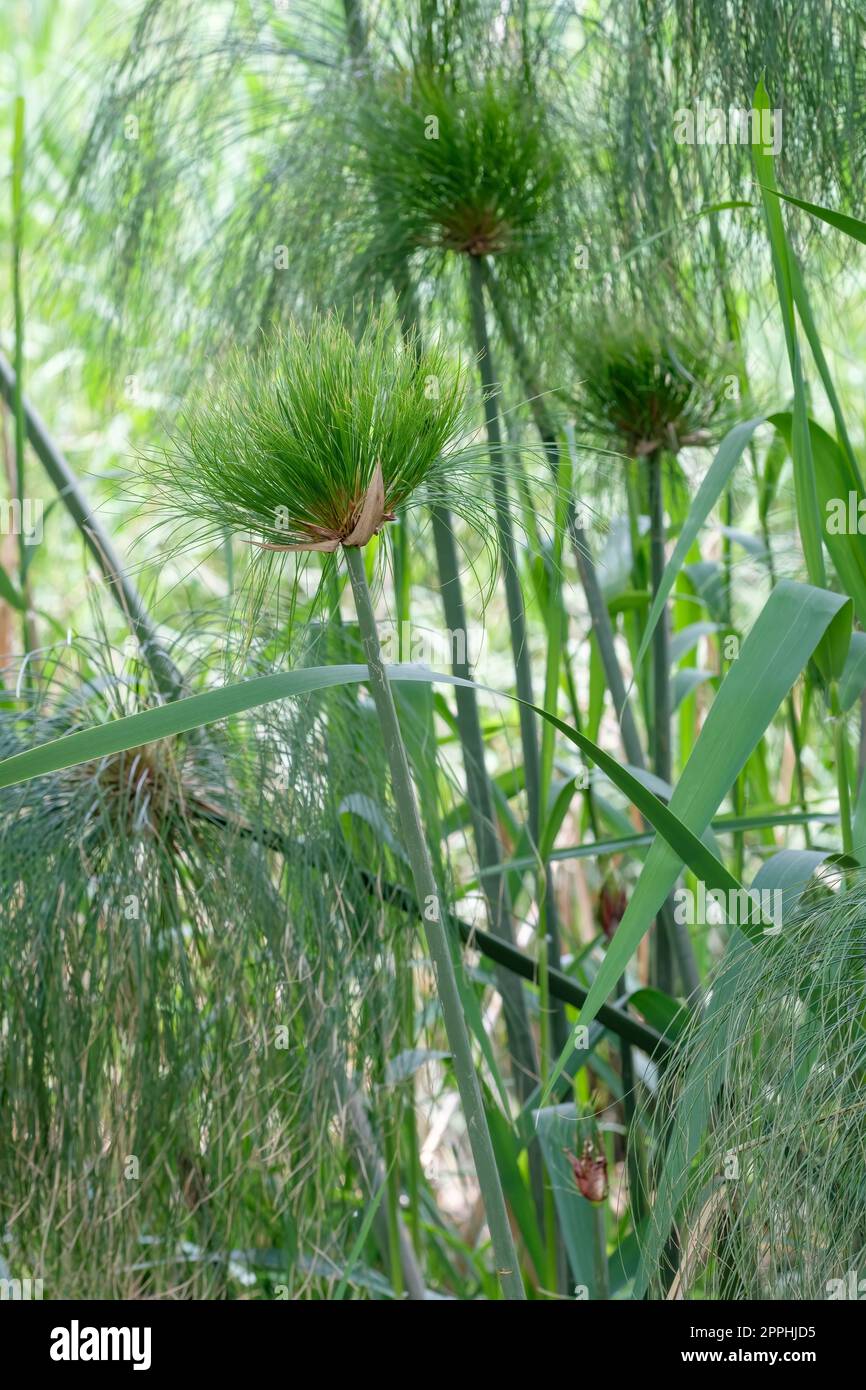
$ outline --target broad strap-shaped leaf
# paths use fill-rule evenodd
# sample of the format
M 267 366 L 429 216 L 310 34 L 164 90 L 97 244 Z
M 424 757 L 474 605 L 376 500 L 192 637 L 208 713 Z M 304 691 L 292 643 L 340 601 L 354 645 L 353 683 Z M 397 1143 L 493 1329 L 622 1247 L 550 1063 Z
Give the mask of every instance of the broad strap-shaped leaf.
M 691 1008 L 654 987 L 641 987 L 628 995 L 628 1003 L 637 1010 L 651 1026 L 655 1028 L 664 1036 L 673 1042 L 681 1034 L 691 1016 Z
M 852 467 L 846 453 L 829 433 L 810 418 L 808 422 L 818 501 L 822 520 L 823 538 L 843 587 L 853 600 L 855 611 L 861 624 L 866 627 L 866 535 L 859 531 L 861 501 L 866 512 L 866 499 L 858 470 Z M 781 434 L 789 449 L 793 449 L 794 421 L 791 412 L 779 412 L 769 417 L 769 421 Z M 844 516 L 831 517 L 831 511 L 837 511 L 840 505 Z M 866 514 L 862 525 L 866 528 Z
M 163 704 L 157 707 L 91 728 L 74 732 L 11 757 L 0 762 L 0 788 L 92 761 L 158 740 L 189 732 L 280 699 L 291 698 L 365 680 L 368 674 L 366 665 L 337 665 L 328 667 L 309 668 L 255 678 Z
M 533 1117 L 549 1177 L 572 1277 L 576 1284 L 585 1288 L 590 1298 L 596 1297 L 596 1273 L 594 1261 L 594 1214 L 591 1205 L 578 1190 L 567 1152 L 575 1147 L 578 1122 L 576 1107 L 572 1102 L 536 1110 Z
M 779 198 L 821 220 L 860 242 L 866 245 L 866 222 L 851 216 L 801 199 L 783 192 L 774 186 L 768 186 L 765 191 Z
M 0 788 L 109 756 L 160 739 L 181 734 L 281 699 L 295 698 L 327 689 L 365 681 L 368 677 L 367 665 L 349 664 L 297 670 L 248 680 L 176 701 L 92 728 L 73 733 L 0 761 Z M 539 706 L 529 706 L 601 768 L 673 848 L 680 860 L 711 885 L 725 888 L 738 886 L 734 878 L 709 849 L 646 786 L 594 742 Z M 468 686 L 474 684 L 461 678 L 408 664 L 387 667 L 390 680 Z M 504 693 L 477 684 L 475 688 L 500 697 Z M 503 696 L 520 703 L 513 695 Z
M 257 678 L 173 702 L 90 729 L 78 731 L 0 762 L 0 788 L 113 755 L 158 739 L 174 736 L 272 702 L 367 680 L 369 673 L 365 664 L 304 669 Z M 736 879 L 708 848 L 657 796 L 590 739 L 538 706 L 530 706 L 604 771 L 668 843 L 676 865 L 684 863 L 710 886 L 727 890 L 740 888 Z M 388 667 L 389 678 L 396 681 L 416 681 L 456 686 L 473 684 L 460 678 L 409 665 Z M 543 1105 L 568 1060 L 571 1047 L 562 1054 L 544 1092 Z M 475 1028 L 483 1050 L 490 1046 L 483 1029 Z M 474 998 L 468 991 L 464 998 L 464 1006 L 472 1016 Z M 491 1054 L 488 1059 L 496 1076 L 496 1067 Z M 493 695 L 501 693 L 479 686 Z
M 798 523 L 810 581 L 818 587 L 824 587 L 825 581 L 820 522 L 808 426 L 808 404 L 796 323 L 794 300 L 794 277 L 791 266 L 792 256 L 778 199 L 773 196 L 776 185 L 774 161 L 771 149 L 755 143 L 752 147 L 752 157 L 761 189 L 764 210 L 794 392 L 794 423 L 792 453 Z M 769 98 L 762 79 L 755 90 L 754 108 L 762 112 L 770 109 Z
M 0 600 L 5 602 L 19 611 L 24 611 L 26 606 L 24 598 L 13 584 L 4 568 L 0 565 Z
M 782 913 L 783 921 L 795 910 L 803 893 L 817 870 L 826 863 L 842 859 L 836 852 L 806 849 L 784 849 L 773 855 L 763 864 L 753 880 L 752 889 L 761 892 L 781 891 L 782 895 Z
M 669 646 L 671 665 L 675 666 L 684 656 L 694 648 L 702 637 L 714 635 L 723 630 L 723 625 L 718 623 L 706 621 L 697 621 L 679 629 L 671 635 Z
M 834 625 L 850 623 L 851 603 L 848 597 L 785 580 L 774 589 L 722 683 L 687 764 L 674 791 L 669 808 L 678 821 L 699 837 L 705 830 L 778 709 L 821 641 L 829 634 Z M 581 1013 L 581 1023 L 589 1023 L 616 986 L 639 943 L 676 882 L 681 865 L 671 844 L 657 840 L 650 850 L 640 878 Z

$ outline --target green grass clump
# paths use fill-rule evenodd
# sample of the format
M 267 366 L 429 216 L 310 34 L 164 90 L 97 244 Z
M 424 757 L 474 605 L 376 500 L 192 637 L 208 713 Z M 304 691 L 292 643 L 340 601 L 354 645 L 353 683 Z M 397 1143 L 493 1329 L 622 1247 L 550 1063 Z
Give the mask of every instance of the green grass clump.
M 397 343 L 391 322 L 374 317 L 356 342 L 337 317 L 316 315 L 306 330 L 297 325 L 266 340 L 257 354 L 232 353 L 215 380 L 192 402 L 173 447 L 149 462 L 148 473 L 173 513 L 231 530 L 252 533 L 251 539 L 279 549 L 333 547 L 352 533 L 379 468 L 384 490 L 381 520 L 392 520 L 425 482 L 433 491 L 448 466 L 445 456 L 459 445 L 468 426 L 463 369 L 440 348 Z
M 862 881 L 847 891 L 830 895 L 784 924 L 782 935 L 750 944 L 740 938 L 716 975 L 706 1014 L 697 1016 L 672 1055 L 655 1111 L 656 1155 L 654 1217 L 645 1242 L 652 1297 L 663 1297 L 674 1273 L 663 1256 L 671 1216 L 680 1248 L 675 1263 L 677 1290 L 686 1298 L 731 1299 L 822 1299 L 839 1296 L 836 1283 L 854 1269 L 862 1279 L 866 1260 L 866 1028 L 866 890 Z

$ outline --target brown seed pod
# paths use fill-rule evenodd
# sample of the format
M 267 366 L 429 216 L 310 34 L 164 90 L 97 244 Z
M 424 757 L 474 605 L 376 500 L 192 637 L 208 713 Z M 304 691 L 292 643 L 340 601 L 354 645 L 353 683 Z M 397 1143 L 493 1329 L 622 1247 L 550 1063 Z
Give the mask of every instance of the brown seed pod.
M 581 1156 L 577 1157 L 569 1150 L 565 1150 L 571 1164 L 576 1184 L 582 1196 L 592 1203 L 599 1204 L 605 1201 L 608 1195 L 608 1180 L 607 1159 L 602 1149 L 596 1151 L 591 1140 L 587 1139 L 584 1144 Z

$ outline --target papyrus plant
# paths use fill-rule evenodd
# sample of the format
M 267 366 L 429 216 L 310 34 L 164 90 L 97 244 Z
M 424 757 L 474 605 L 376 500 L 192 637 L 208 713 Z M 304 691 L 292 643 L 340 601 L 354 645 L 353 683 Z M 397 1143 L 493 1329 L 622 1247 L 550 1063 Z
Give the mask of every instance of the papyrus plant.
M 484 287 L 486 268 L 495 262 L 505 298 L 534 306 L 553 298 L 574 265 L 574 163 L 568 139 L 567 99 L 552 60 L 556 45 L 540 41 L 529 63 L 516 33 L 490 55 L 460 53 L 451 61 L 391 65 L 376 72 L 336 114 L 333 142 L 350 164 L 354 200 L 350 216 L 355 252 L 349 269 L 364 282 L 444 286 L 476 354 L 491 458 L 498 462 L 503 452 L 499 386 L 487 318 Z M 492 474 L 492 489 L 517 691 L 530 837 L 538 844 L 544 815 L 538 733 L 529 707 L 534 699 L 530 646 L 512 515 L 511 469 L 497 467 Z M 554 965 L 559 960 L 559 932 L 551 876 L 541 868 L 539 894 Z M 436 535 L 445 595 L 454 585 L 446 541 Z M 560 1045 L 565 1043 L 565 1016 L 555 1010 L 554 1026 Z M 550 78 L 550 90 L 542 97 L 539 74 Z
M 505 262 L 509 287 L 523 295 L 549 283 L 566 201 L 567 143 L 557 136 L 554 112 L 539 97 L 539 71 L 546 71 L 567 19 L 553 11 L 506 13 L 489 0 L 467 7 L 351 3 L 329 18 L 303 4 L 284 14 L 266 8 L 186 26 L 183 46 L 174 44 L 173 3 L 150 9 L 101 102 L 75 174 L 75 197 L 85 208 L 85 238 L 102 236 L 102 222 L 90 210 L 107 208 L 119 253 L 111 259 L 112 324 L 145 345 L 150 324 L 184 348 L 172 378 L 178 393 L 217 342 L 253 343 L 258 329 L 285 322 L 287 313 L 329 304 L 349 305 L 397 294 L 407 328 L 444 307 L 463 316 L 469 251 Z M 475 691 L 466 686 L 455 693 L 460 741 L 491 927 L 508 941 L 514 938 L 512 903 L 500 866 L 502 858 Z M 431 496 L 432 530 L 447 628 L 467 630 L 462 557 L 447 506 Z M 503 475 L 500 527 L 519 694 L 530 698 L 529 651 Z M 516 1083 L 524 1102 L 530 1097 L 539 1069 L 522 994 L 499 976 Z M 541 818 L 536 733 L 530 713 L 521 706 L 530 826 L 537 843 Z M 405 603 L 411 549 L 405 524 L 394 529 L 396 585 Z M 112 134 L 133 104 L 142 128 L 133 153 Z M 239 155 L 230 186 L 206 173 L 221 165 L 227 139 Z M 197 194 L 191 202 L 177 197 L 193 167 Z M 205 209 L 204 186 L 219 190 L 220 211 Z M 555 933 L 555 901 L 547 894 L 550 931 Z M 133 227 L 128 217 L 128 190 L 138 209 Z M 200 214 L 206 229 L 199 235 L 189 219 Z M 455 675 L 469 676 L 467 664 L 454 662 Z
M 495 259 L 508 294 L 530 304 L 550 295 L 568 263 L 567 238 L 573 177 L 571 155 L 550 101 L 539 99 L 537 68 L 549 71 L 550 53 L 541 39 L 530 63 L 515 25 L 505 41 L 438 54 L 434 45 L 420 45 L 411 62 L 370 63 L 323 107 L 311 129 L 333 159 L 338 151 L 351 199 L 334 235 L 346 265 L 346 284 L 396 289 L 404 319 L 415 317 L 431 293 L 456 317 L 476 354 L 492 468 L 490 478 L 517 690 L 529 834 L 537 845 L 544 813 L 537 728 L 529 707 L 533 699 L 531 654 L 513 518 L 511 468 L 498 466 L 503 456 L 497 381 L 483 295 L 483 267 Z M 475 833 L 484 870 L 498 869 L 499 849 L 486 827 L 493 821 L 491 792 L 486 780 L 478 711 L 469 691 L 457 695 L 462 745 L 475 812 Z M 433 534 L 448 625 L 465 625 L 459 560 L 446 508 L 433 513 Z M 526 1098 L 536 1064 L 523 1010 L 504 992 L 520 1093 Z M 538 893 L 554 965 L 560 957 L 557 912 L 550 875 L 541 870 Z M 495 931 L 510 935 L 510 903 L 503 897 L 489 904 Z M 564 1014 L 554 1010 L 554 1028 L 561 1044 L 565 1035 Z M 457 24 L 466 40 L 480 11 Z
M 640 515 L 649 515 L 650 588 L 653 598 L 659 589 L 665 569 L 667 532 L 666 511 L 667 490 L 678 469 L 682 450 L 712 442 L 724 402 L 725 380 L 722 367 L 684 336 L 654 326 L 601 318 L 583 323 L 574 345 L 573 358 L 575 373 L 574 403 L 581 430 L 621 451 L 628 458 L 626 484 L 629 499 L 633 567 L 640 557 Z M 662 612 L 652 638 L 651 748 L 654 772 L 668 783 L 672 781 L 670 648 L 667 610 Z M 662 954 L 656 974 L 658 983 L 669 991 L 673 988 L 672 962 Z M 682 966 L 690 957 L 684 940 L 677 951 Z M 684 985 L 689 993 L 697 982 L 684 971 Z
M 344 1253 L 352 1211 L 336 1195 L 350 1165 L 363 1181 L 367 1165 L 352 1134 L 359 1103 L 357 1081 L 397 1029 L 393 975 L 383 964 L 404 921 L 380 899 L 359 892 L 328 779 L 318 768 L 317 723 L 273 711 L 241 729 L 160 739 L 0 791 L 0 1080 L 6 1120 L 0 1135 L 0 1211 L 6 1255 L 14 1268 L 35 1269 L 49 1288 L 77 1297 L 231 1297 L 273 1278 L 298 1294 L 323 1287 L 308 1257 L 317 1251 L 336 1268 Z M 161 696 L 143 662 L 100 641 L 81 641 L 43 654 L 40 676 L 26 696 L 0 710 L 0 756 L 155 707 Z M 200 644 L 218 653 L 217 633 L 197 620 L 196 630 L 170 650 L 192 688 L 208 680 L 214 667 L 194 654 Z M 239 1251 L 274 1250 L 270 1276 Z M 354 784 L 368 786 L 372 769 L 355 747 Z
M 294 328 L 276 337 L 251 356 L 234 355 L 220 374 L 220 380 L 193 405 L 174 448 L 152 462 L 151 475 L 177 512 L 244 534 L 253 546 L 274 551 L 340 553 L 348 571 L 395 801 L 429 949 L 502 1287 L 508 1298 L 523 1298 L 523 1288 L 462 1008 L 441 899 L 421 821 L 406 750 L 380 646 L 363 553 L 364 545 L 404 508 L 418 500 L 419 490 L 444 490 L 471 512 L 478 504 L 456 487 L 461 445 L 467 426 L 463 373 L 440 348 L 394 350 L 391 324 L 374 318 L 356 342 L 336 318 L 315 317 L 308 331 Z

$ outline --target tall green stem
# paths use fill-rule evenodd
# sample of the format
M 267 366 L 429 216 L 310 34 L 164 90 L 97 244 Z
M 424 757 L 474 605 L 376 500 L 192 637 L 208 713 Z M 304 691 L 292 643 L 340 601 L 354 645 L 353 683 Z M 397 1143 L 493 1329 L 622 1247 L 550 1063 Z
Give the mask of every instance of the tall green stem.
M 372 693 L 378 715 L 396 803 L 419 904 L 423 907 L 426 937 L 433 963 L 442 1013 L 453 1061 L 502 1290 L 509 1300 L 523 1300 L 525 1294 L 473 1058 L 439 894 L 424 833 L 390 684 L 382 660 L 371 598 L 360 548 L 346 548 L 344 552 L 351 582 Z
M 656 625 L 653 637 L 653 718 L 652 741 L 654 769 L 656 775 L 669 782 L 671 778 L 671 733 L 670 656 L 668 611 L 666 606 Z M 659 451 L 648 456 L 650 526 L 651 578 L 652 593 L 654 598 L 661 585 L 665 567 L 665 543 L 666 533 L 664 513 L 662 456 Z
M 656 775 L 669 785 L 672 777 L 671 732 L 670 654 L 668 614 L 666 605 L 656 625 L 653 635 L 653 701 L 652 740 L 653 768 Z M 661 585 L 665 567 L 665 543 L 666 533 L 664 513 L 663 464 L 662 451 L 655 451 L 647 457 L 649 488 L 651 588 L 654 598 Z M 653 984 L 670 995 L 674 992 L 674 964 L 667 934 L 659 923 L 654 936 Z
M 409 652 L 404 649 L 405 624 L 409 623 L 410 574 L 409 555 L 410 551 L 408 530 L 409 522 L 405 515 L 399 518 L 394 528 L 394 574 L 395 616 L 398 638 L 397 642 L 398 658 L 401 662 L 409 660 Z
M 801 809 L 806 816 L 808 812 L 805 777 L 802 759 L 802 743 L 793 692 L 787 697 L 786 706 L 795 764 L 797 784 Z M 776 587 L 776 571 L 773 553 L 771 535 L 765 509 L 759 506 L 759 513 L 762 538 L 766 554 L 766 560 L 771 586 Z M 761 482 L 755 457 L 754 445 L 750 444 L 756 493 L 760 496 Z M 812 841 L 810 828 L 807 821 L 803 828 L 804 840 L 807 848 L 811 848 Z
M 419 1141 L 414 1100 L 414 1081 L 410 1081 L 409 1101 L 399 1109 L 404 1141 L 406 1186 L 409 1203 L 408 1219 L 413 1247 L 417 1255 L 421 1253 L 421 1170 Z M 399 951 L 398 976 L 398 988 L 400 995 L 400 1015 L 402 1035 L 407 1047 L 411 1049 L 417 1036 L 415 1014 L 414 973 L 411 944 L 407 952 Z
M 643 767 L 643 752 L 640 738 L 616 652 L 612 625 L 593 559 L 577 509 L 570 497 L 567 518 L 567 525 L 608 685 L 619 722 L 623 747 L 629 762 L 636 767 Z M 485 283 L 493 305 L 498 324 L 518 371 L 554 478 L 559 472 L 559 445 L 556 426 L 531 359 L 498 284 L 489 267 L 484 267 Z
M 519 713 L 528 813 L 528 830 L 533 843 L 539 843 L 542 818 L 540 757 L 535 718 L 528 706 L 534 703 L 526 616 L 518 569 L 508 486 L 502 458 L 502 442 L 498 406 L 495 396 L 495 381 L 484 301 L 484 269 L 479 256 L 469 256 L 469 296 L 473 335 L 478 356 L 488 442 L 493 466 L 493 489 L 500 553 L 503 570 L 517 695 L 522 702 Z M 551 965 L 558 969 L 561 956 L 558 920 L 549 866 L 544 873 L 541 892 Z M 565 1017 L 554 1017 L 558 1041 L 565 1042 Z
M 24 519 L 25 495 L 25 430 L 23 397 L 24 319 L 21 268 L 23 241 L 23 211 L 24 129 L 25 106 L 23 96 L 15 100 L 12 169 L 12 279 L 14 314 L 14 355 L 15 377 L 14 418 L 15 462 L 15 494 L 20 508 L 19 523 L 19 569 L 20 591 L 24 599 L 22 618 L 23 649 L 26 653 L 30 648 L 30 625 L 27 572 L 28 566 L 27 545 L 28 541 Z
M 467 793 L 479 865 L 484 872 L 483 883 L 492 934 L 513 945 L 512 908 L 506 876 L 500 873 L 501 855 L 475 688 L 457 686 L 455 692 L 458 734 L 464 763 Z M 453 675 L 469 680 L 472 675 L 469 664 L 469 635 L 453 521 L 447 507 L 440 503 L 432 508 L 432 526 L 441 594 L 447 627 L 451 636 Z M 497 969 L 497 988 L 502 999 L 508 1043 L 518 1096 L 524 1105 L 534 1091 L 538 1072 L 535 1048 L 523 988 L 507 970 Z M 419 342 L 419 310 L 412 285 L 405 280 L 396 286 L 406 342 L 417 349 Z M 543 1188 L 543 1164 L 538 1144 L 530 1146 L 530 1169 L 535 1200 L 540 1214 Z
M 546 935 L 539 944 L 538 957 L 538 966 L 540 978 L 539 1001 L 541 1082 L 542 1088 L 546 1089 L 553 1062 L 551 1039 L 551 998 L 548 969 L 548 944 Z M 550 1291 L 557 1290 L 559 1283 L 559 1243 L 554 1192 L 551 1183 L 544 1185 L 543 1202 L 543 1220 L 542 1225 L 545 1247 L 545 1284 Z
M 483 272 L 478 257 L 469 256 L 470 304 L 475 346 L 479 356 L 479 370 L 484 399 L 485 422 L 493 467 L 493 492 L 496 511 L 498 537 L 504 578 L 517 692 L 520 700 L 534 703 L 533 698 L 526 617 L 518 570 L 509 493 L 502 457 L 502 441 L 491 352 L 483 298 Z M 540 763 L 535 721 L 531 710 L 521 707 L 520 718 L 530 833 L 537 844 L 540 824 Z
M 848 765 L 848 751 L 844 718 L 840 703 L 837 684 L 834 682 L 831 688 L 830 697 L 833 725 L 840 821 L 842 837 L 842 846 L 845 854 L 853 854 L 853 833 Z
M 140 644 L 142 653 L 162 694 L 175 699 L 183 690 L 183 678 L 160 641 L 158 631 L 137 588 L 127 574 L 102 524 L 88 503 L 77 478 L 64 454 L 60 450 L 33 405 L 22 391 L 21 398 L 26 433 L 33 451 L 42 464 L 99 568 L 110 591 Z M 15 409 L 17 382 L 15 371 L 4 355 L 0 352 L 0 395 Z
M 492 795 L 484 760 L 484 744 L 475 690 L 456 686 L 457 726 L 463 752 L 469 806 L 480 867 L 484 872 L 483 883 L 493 933 L 514 945 L 511 923 L 512 910 L 506 875 L 498 872 L 501 862 Z M 472 674 L 468 662 L 468 635 L 452 519 L 446 508 L 440 505 L 432 510 L 433 531 L 445 618 L 452 636 L 452 671 L 455 676 L 470 680 Z M 520 1100 L 524 1103 L 534 1091 L 538 1074 L 535 1050 L 522 987 L 507 970 L 499 970 L 497 974 L 497 987 L 502 997 L 510 1048 L 515 1066 L 515 1079 Z M 462 636 L 464 650 L 453 640 Z
M 613 627 L 584 529 L 578 519 L 576 509 L 571 503 L 570 535 L 592 625 L 595 633 L 607 683 L 618 719 L 623 749 L 630 765 L 640 769 L 644 767 L 644 754 L 634 714 L 616 652 Z

